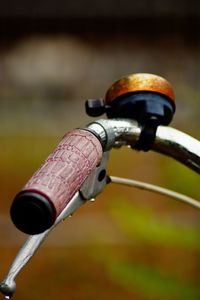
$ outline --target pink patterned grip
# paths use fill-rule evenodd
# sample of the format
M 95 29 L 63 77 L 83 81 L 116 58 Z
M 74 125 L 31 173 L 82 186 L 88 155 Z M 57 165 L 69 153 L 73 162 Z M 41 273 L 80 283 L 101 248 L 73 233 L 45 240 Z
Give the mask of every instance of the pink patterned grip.
M 57 214 L 58 216 L 75 193 L 81 186 L 87 177 L 100 161 L 102 156 L 102 148 L 98 139 L 91 133 L 85 130 L 77 129 L 65 135 L 64 137 L 52 154 L 47 159 L 41 167 L 26 184 L 23 190 L 30 191 L 34 191 L 44 194 L 53 204 Z
M 42 197 L 49 202 L 54 212 L 54 221 L 64 208 L 73 196 L 79 189 L 92 170 L 98 165 L 102 157 L 102 147 L 100 142 L 94 134 L 86 130 L 81 129 L 77 129 L 66 134 L 54 151 L 47 159 L 37 172 L 35 173 L 15 199 L 13 205 L 11 208 L 11 216 L 16 226 L 23 231 L 30 234 L 38 233 L 42 230 L 29 230 L 22 228 L 26 226 L 19 225 L 24 216 L 19 216 L 19 204 L 17 207 L 17 202 L 21 204 L 20 199 L 21 195 L 32 195 L 33 193 Z M 27 222 L 29 222 L 35 208 L 39 203 L 36 198 L 33 207 Z M 24 206 L 28 203 L 23 200 L 23 205 L 20 204 L 24 211 L 25 216 L 28 211 L 24 210 Z M 37 216 L 36 214 L 34 221 L 37 222 Z M 31 203 L 33 202 L 31 197 Z

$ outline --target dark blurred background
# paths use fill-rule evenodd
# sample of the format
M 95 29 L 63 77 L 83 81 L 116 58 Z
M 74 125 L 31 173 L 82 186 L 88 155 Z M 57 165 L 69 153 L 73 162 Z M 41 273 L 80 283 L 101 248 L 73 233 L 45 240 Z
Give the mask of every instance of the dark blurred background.
M 9 208 L 14 196 L 52 150 L 66 131 L 92 121 L 84 112 L 84 99 L 103 97 L 111 83 L 126 74 L 141 72 L 155 73 L 168 79 L 173 85 L 177 101 L 177 110 L 172 126 L 199 138 L 200 78 L 200 2 L 196 0 L 161 0 L 119 1 L 109 0 L 93 1 L 89 0 L 65 1 L 14 1 L 8 0 L 0 3 L 0 199 L 0 274 L 2 279 L 9 265 L 26 236 L 13 227 L 9 217 Z M 88 203 L 71 218 L 58 227 L 17 279 L 16 300 L 56 299 L 86 300 L 95 299 L 136 299 L 147 300 L 166 299 L 195 300 L 200 299 L 200 243 L 199 236 L 200 222 L 199 213 L 192 208 L 169 199 L 146 192 L 108 186 L 102 196 L 98 197 L 95 203 Z M 199 179 L 196 174 L 170 159 L 151 153 L 136 153 L 129 149 L 112 150 L 109 168 L 110 174 L 138 179 L 172 188 L 198 198 Z

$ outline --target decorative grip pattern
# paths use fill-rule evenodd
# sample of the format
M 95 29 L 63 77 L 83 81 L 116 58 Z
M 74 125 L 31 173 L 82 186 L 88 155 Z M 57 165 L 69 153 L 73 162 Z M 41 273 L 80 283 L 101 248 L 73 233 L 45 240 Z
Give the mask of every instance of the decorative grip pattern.
M 56 217 L 58 216 L 75 193 L 81 186 L 87 177 L 98 164 L 102 157 L 102 147 L 99 141 L 91 132 L 81 129 L 77 129 L 66 134 L 54 151 L 47 159 L 37 172 L 35 173 L 22 190 L 22 192 L 34 192 L 44 195 L 53 205 L 56 212 Z

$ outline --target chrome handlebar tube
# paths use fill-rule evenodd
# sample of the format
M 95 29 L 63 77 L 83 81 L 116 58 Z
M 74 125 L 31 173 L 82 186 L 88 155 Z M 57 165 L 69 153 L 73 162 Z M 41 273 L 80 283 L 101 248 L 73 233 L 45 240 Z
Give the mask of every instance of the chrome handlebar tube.
M 101 165 L 90 175 L 81 188 L 74 196 L 64 210 L 58 217 L 54 225 L 44 233 L 32 236 L 29 236 L 27 240 L 20 250 L 13 262 L 6 276 L 0 285 L 0 291 L 4 294 L 6 299 L 8 299 L 14 294 L 16 287 L 15 278 L 22 269 L 34 255 L 39 247 L 44 241 L 55 226 L 71 214 L 87 200 L 94 198 L 102 191 L 106 184 L 106 180 L 103 181 L 100 187 L 97 178 L 100 171 L 106 168 L 106 163 L 108 159 L 108 152 L 114 147 L 120 148 L 122 146 L 131 146 L 133 149 L 141 134 L 141 128 L 136 121 L 128 119 L 101 119 L 90 124 L 84 128 L 95 134 L 100 140 L 104 149 L 104 154 Z M 186 134 L 169 127 L 159 126 L 156 133 L 156 137 L 152 149 L 157 152 L 171 157 L 200 174 L 200 142 Z M 87 191 L 88 187 L 90 187 L 89 194 Z
M 159 126 L 156 133 L 156 137 L 152 149 L 157 152 L 171 157 L 180 162 L 189 168 L 200 174 L 200 142 L 194 138 L 180 131 L 170 127 L 163 126 Z M 109 149 L 113 147 L 119 147 L 124 145 L 131 146 L 134 150 L 134 146 L 139 138 L 141 132 L 141 128 L 136 121 L 131 120 L 127 119 L 112 119 L 110 120 L 100 120 L 89 125 L 88 124 L 88 128 L 96 132 L 101 138 L 104 143 L 106 143 L 106 148 Z

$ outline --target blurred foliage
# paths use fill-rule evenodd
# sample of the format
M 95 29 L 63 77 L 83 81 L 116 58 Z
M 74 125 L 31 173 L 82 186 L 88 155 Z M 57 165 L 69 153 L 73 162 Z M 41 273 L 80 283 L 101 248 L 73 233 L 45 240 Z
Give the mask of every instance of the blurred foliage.
M 178 222 L 170 219 L 170 216 L 166 217 L 160 216 L 151 210 L 131 203 L 122 199 L 117 199 L 114 205 L 110 206 L 110 212 L 112 217 L 121 229 L 131 243 L 126 247 L 130 250 L 115 247 L 102 249 L 96 247 L 93 256 L 96 261 L 104 266 L 107 276 L 114 282 L 136 295 L 140 295 L 141 299 L 151 300 L 162 299 L 175 299 L 184 300 L 188 299 L 197 300 L 200 298 L 199 277 L 199 269 L 197 268 L 193 281 L 182 277 L 183 273 L 187 273 L 187 265 L 186 260 L 182 261 L 180 253 L 189 252 L 187 259 L 192 257 L 195 251 L 198 257 L 200 253 L 199 228 L 185 222 Z M 179 249 L 179 253 L 180 259 L 174 259 L 173 266 L 164 269 L 160 260 L 160 264 L 155 264 L 155 259 L 152 261 L 147 260 L 145 265 L 144 258 L 137 254 L 145 247 L 147 252 L 155 251 L 155 257 L 162 257 L 165 265 L 166 252 L 173 257 L 173 253 Z M 175 271 L 179 267 L 179 272 Z M 163 256 L 163 249 L 167 249 L 165 250 Z
M 162 176 L 164 181 L 166 185 L 175 190 L 194 197 L 198 197 L 199 195 L 198 191 L 199 187 L 199 176 L 196 172 L 192 171 L 183 165 L 175 161 L 176 160 L 169 159 L 166 163 L 166 160 L 162 165 Z
M 162 273 L 146 265 L 138 264 L 134 264 L 128 261 L 115 261 L 111 259 L 106 266 L 109 276 L 115 281 L 129 290 L 134 292 L 136 290 L 147 299 L 153 299 L 151 300 L 162 299 L 170 299 L 189 300 L 187 299 L 198 300 L 200 297 L 200 290 L 197 284 L 181 281 L 174 277 Z
M 157 244 L 167 246 L 172 246 L 184 248 L 194 250 L 200 250 L 199 227 L 192 226 L 187 224 L 187 221 L 181 223 L 176 221 L 170 220 L 170 216 L 167 217 L 153 212 L 146 208 L 134 205 L 122 200 L 120 201 L 116 200 L 115 205 L 111 207 L 111 212 L 115 219 L 128 237 L 134 239 L 139 238 L 143 243 L 147 244 Z

